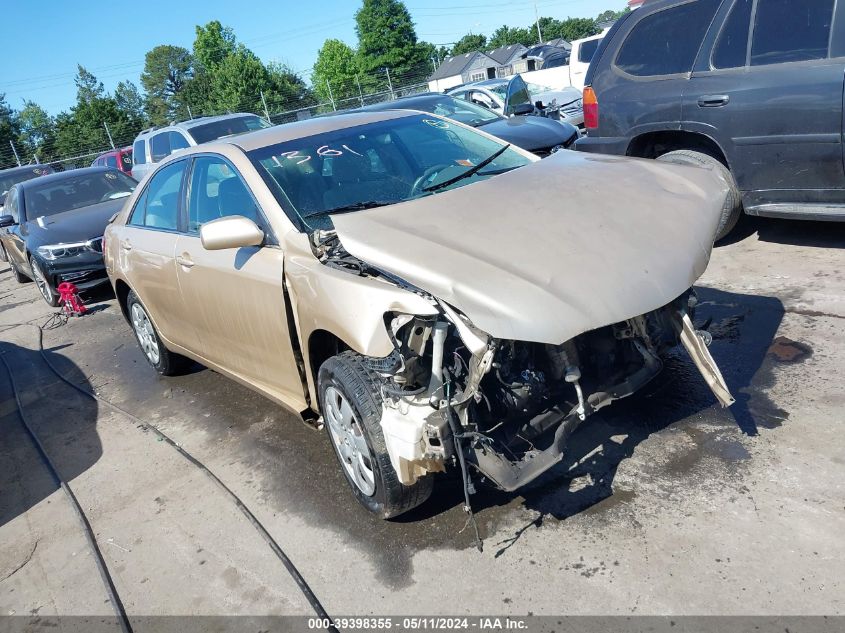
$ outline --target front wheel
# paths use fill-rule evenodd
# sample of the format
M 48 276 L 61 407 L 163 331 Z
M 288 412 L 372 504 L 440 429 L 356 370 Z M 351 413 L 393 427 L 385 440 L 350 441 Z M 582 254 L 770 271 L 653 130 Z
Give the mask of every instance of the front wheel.
M 735 180 L 728 168 L 718 159 L 708 154 L 691 150 L 678 150 L 669 152 L 658 157 L 658 161 L 706 167 L 710 167 L 718 172 L 728 184 L 729 190 L 723 206 L 721 215 L 714 241 L 721 240 L 731 232 L 737 223 L 742 213 L 742 205 L 741 196 Z
M 420 478 L 410 486 L 400 482 L 390 460 L 381 426 L 382 400 L 379 386 L 381 378 L 363 365 L 361 356 L 353 352 L 345 352 L 326 361 L 319 370 L 318 391 L 326 429 L 345 476 L 357 499 L 368 510 L 384 518 L 391 518 L 411 510 L 426 501 L 433 491 L 433 477 L 429 475 Z
M 38 262 L 37 262 L 34 257 L 30 259 L 30 264 L 33 274 L 33 278 L 42 297 L 49 306 L 56 307 L 59 305 L 59 296 L 53 290 Z
M 167 376 L 176 375 L 182 372 L 190 362 L 187 358 L 169 351 L 162 342 L 145 308 L 134 291 L 130 291 L 127 300 L 127 309 L 132 327 L 141 348 L 148 361 L 159 374 Z

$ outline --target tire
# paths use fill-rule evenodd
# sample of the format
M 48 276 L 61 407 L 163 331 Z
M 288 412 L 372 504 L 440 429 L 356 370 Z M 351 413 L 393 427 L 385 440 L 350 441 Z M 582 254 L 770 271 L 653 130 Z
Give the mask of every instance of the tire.
M 160 375 L 169 376 L 181 374 L 190 364 L 190 360 L 183 356 L 169 351 L 162 342 L 152 322 L 149 318 L 147 311 L 134 291 L 130 291 L 127 297 L 127 313 L 133 330 L 143 353 L 148 362 Z
M 729 190 L 723 207 L 721 216 L 714 240 L 715 241 L 721 240 L 729 234 L 737 224 L 742 212 L 742 206 L 741 195 L 730 171 L 720 160 L 708 154 L 691 150 L 678 150 L 669 152 L 658 157 L 658 161 L 698 166 L 710 167 L 720 173 L 728 184 Z
M 39 291 L 39 294 L 50 307 L 57 307 L 59 304 L 59 297 L 50 285 L 39 264 L 34 258 L 30 258 L 30 264 L 33 274 L 33 278 Z
M 432 493 L 433 477 L 429 475 L 420 478 L 413 485 L 407 486 L 400 482 L 390 460 L 380 422 L 382 413 L 382 399 L 380 391 L 380 377 L 367 369 L 363 364 L 361 356 L 353 352 L 345 352 L 324 362 L 318 373 L 318 391 L 327 433 L 348 483 L 359 502 L 368 510 L 386 519 L 400 515 L 424 503 Z M 338 430 L 341 410 L 337 395 L 351 407 L 352 420 L 345 434 Z M 353 472 L 363 473 L 367 466 L 372 476 L 372 490 L 367 490 L 367 476 L 356 478 Z M 349 440 L 344 450 L 343 438 Z M 347 457 L 342 453 L 346 449 Z

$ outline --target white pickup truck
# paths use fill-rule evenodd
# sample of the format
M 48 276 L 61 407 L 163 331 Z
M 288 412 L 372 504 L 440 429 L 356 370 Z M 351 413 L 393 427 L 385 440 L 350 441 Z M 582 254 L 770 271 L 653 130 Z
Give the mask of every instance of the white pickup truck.
M 605 29 L 602 33 L 590 37 L 572 41 L 572 45 L 569 65 L 538 70 L 521 73 L 525 81 L 560 89 L 569 86 L 583 90 L 586 73 L 591 60 L 604 36 L 609 29 Z

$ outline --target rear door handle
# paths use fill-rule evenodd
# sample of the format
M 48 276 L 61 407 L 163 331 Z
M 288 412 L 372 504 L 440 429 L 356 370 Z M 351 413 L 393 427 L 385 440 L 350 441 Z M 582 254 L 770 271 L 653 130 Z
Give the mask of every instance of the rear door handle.
M 120 245 L 123 250 L 125 251 L 129 251 L 133 248 L 132 247 L 131 243 L 128 241 L 122 241 Z
M 189 257 L 181 255 L 176 257 L 177 264 L 186 268 L 190 268 L 194 266 L 194 263 Z
M 704 95 L 698 98 L 698 103 L 699 107 L 721 107 L 727 105 L 730 99 L 729 95 Z

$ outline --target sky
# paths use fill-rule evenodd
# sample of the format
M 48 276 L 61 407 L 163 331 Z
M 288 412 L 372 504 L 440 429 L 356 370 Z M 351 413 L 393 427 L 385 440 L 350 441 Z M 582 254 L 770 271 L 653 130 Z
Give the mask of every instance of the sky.
M 230 0 L 147 0 L 108 3 L 72 0 L 4 0 L 3 23 L 16 26 L 4 30 L 4 44 L 0 59 L 0 90 L 14 109 L 21 109 L 24 99 L 32 99 L 53 115 L 74 105 L 77 92 L 73 82 L 78 62 L 96 75 L 111 92 L 120 80 L 131 80 L 138 86 L 146 52 L 158 44 L 174 44 L 190 49 L 195 35 L 194 26 L 216 19 L 234 29 L 235 35 L 265 62 L 281 61 L 308 79 L 318 50 L 327 38 L 338 38 L 355 47 L 354 13 L 362 3 L 358 0 L 252 0 L 243 3 Z M 451 44 L 469 31 L 489 35 L 500 25 L 525 26 L 534 21 L 534 0 L 405 0 L 416 26 L 417 38 L 439 44 Z M 594 17 L 605 9 L 621 10 L 626 4 L 625 0 L 535 0 L 539 15 L 562 19 L 568 17 Z

